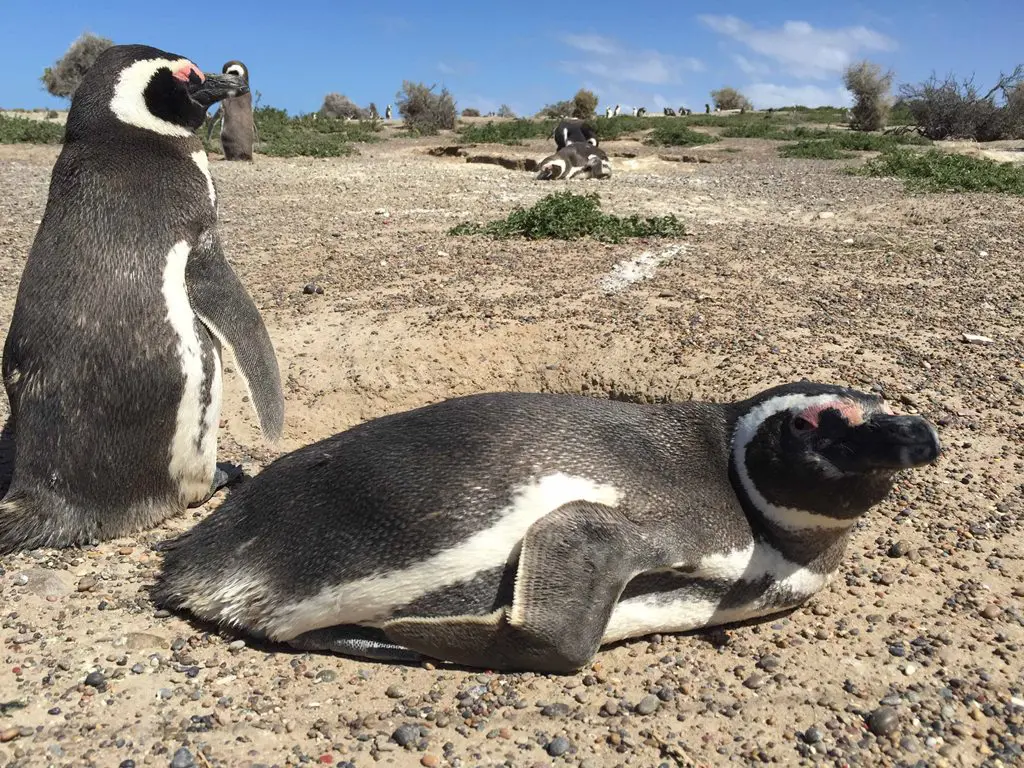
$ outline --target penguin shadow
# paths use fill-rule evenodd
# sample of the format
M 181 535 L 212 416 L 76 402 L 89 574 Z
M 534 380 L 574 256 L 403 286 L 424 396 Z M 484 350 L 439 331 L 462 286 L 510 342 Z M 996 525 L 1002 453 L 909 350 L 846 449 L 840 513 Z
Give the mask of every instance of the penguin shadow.
M 11 484 L 14 467 L 14 453 L 15 449 L 13 419 L 8 418 L 0 432 L 0 500 L 5 496 Z

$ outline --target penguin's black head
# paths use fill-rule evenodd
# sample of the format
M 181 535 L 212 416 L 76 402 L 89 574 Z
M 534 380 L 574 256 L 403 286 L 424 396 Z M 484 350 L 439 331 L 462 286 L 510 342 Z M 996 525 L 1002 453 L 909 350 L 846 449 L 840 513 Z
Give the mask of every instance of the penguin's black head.
M 248 86 L 249 81 L 249 70 L 243 62 L 236 60 L 231 60 L 223 65 L 222 72 L 224 74 L 234 75 L 238 77 Z
M 112 117 L 115 121 L 163 135 L 189 137 L 203 122 L 209 107 L 222 99 L 247 93 L 248 87 L 243 79 L 233 74 L 204 74 L 190 59 L 145 45 L 117 45 L 104 51 L 88 71 L 73 98 L 68 120 L 68 138 L 73 139 L 83 134 L 102 130 Z
M 732 445 L 733 472 L 750 504 L 772 522 L 785 528 L 844 527 L 883 499 L 889 491 L 897 471 L 934 463 L 942 451 L 935 428 L 921 416 L 895 415 L 879 397 L 832 385 L 803 382 L 775 387 L 739 404 Z

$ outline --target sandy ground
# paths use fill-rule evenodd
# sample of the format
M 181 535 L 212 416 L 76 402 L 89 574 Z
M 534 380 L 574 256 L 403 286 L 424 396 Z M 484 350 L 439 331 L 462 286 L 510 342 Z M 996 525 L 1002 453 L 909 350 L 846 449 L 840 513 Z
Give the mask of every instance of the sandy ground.
M 363 766 L 707 766 L 720 764 L 990 766 L 1020 764 L 1024 739 L 1024 493 L 1023 200 L 996 196 L 908 196 L 899 182 L 842 176 L 836 163 L 776 159 L 770 143 L 737 140 L 685 152 L 714 162 L 671 162 L 633 142 L 608 143 L 617 173 L 607 182 L 568 182 L 574 191 L 599 190 L 607 212 L 675 213 L 687 223 L 686 238 L 621 244 L 496 241 L 445 235 L 456 222 L 494 218 L 566 184 L 532 182 L 531 174 L 425 153 L 451 137 L 364 146 L 358 156 L 336 160 L 258 158 L 252 166 L 214 161 L 225 247 L 268 324 L 286 381 L 286 437 L 275 449 L 262 443 L 237 378 L 229 372 L 220 454 L 255 473 L 274 456 L 367 419 L 460 394 L 489 390 L 566 391 L 637 399 L 739 398 L 773 384 L 806 377 L 884 392 L 898 410 L 923 413 L 938 424 L 947 452 L 936 466 L 903 477 L 889 499 L 859 524 L 838 579 L 802 609 L 752 626 L 627 642 L 601 651 L 593 667 L 573 676 L 510 675 L 385 665 L 256 647 L 153 610 L 144 592 L 160 562 L 151 545 L 195 523 L 224 497 L 148 533 L 80 550 L 44 550 L 0 559 L 0 766 L 280 766 L 310 763 Z M 22 266 L 43 211 L 55 147 L 0 147 L 0 325 L 8 324 Z M 547 147 L 539 142 L 522 149 L 477 147 L 473 152 L 542 157 Z M 616 265 L 641 257 L 637 282 L 615 281 Z M 984 335 L 991 343 L 966 343 L 964 333 Z

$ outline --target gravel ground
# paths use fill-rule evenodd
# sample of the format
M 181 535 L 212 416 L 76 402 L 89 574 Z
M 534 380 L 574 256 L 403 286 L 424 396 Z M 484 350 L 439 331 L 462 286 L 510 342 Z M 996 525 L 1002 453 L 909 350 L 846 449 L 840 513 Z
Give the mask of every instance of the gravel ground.
M 460 394 L 486 390 L 568 391 L 642 399 L 731 399 L 804 376 L 883 392 L 899 410 L 924 413 L 938 424 L 947 452 L 936 466 L 904 476 L 888 500 L 859 524 L 838 579 L 803 608 L 760 624 L 628 642 L 601 651 L 592 667 L 570 677 L 492 674 L 432 667 L 394 666 L 254 646 L 154 610 L 144 592 L 160 562 L 153 544 L 195 523 L 224 497 L 144 534 L 78 550 L 42 551 L 0 558 L 0 766 L 278 766 L 314 763 L 348 766 L 703 766 L 725 764 L 964 766 L 1021 764 L 1024 739 L 1024 492 L 1024 318 L 1022 200 L 995 196 L 908 196 L 899 182 L 842 176 L 835 163 L 776 159 L 768 142 L 735 141 L 682 151 L 658 151 L 630 142 L 608 143 L 617 172 L 608 182 L 569 182 L 572 190 L 599 190 L 605 210 L 618 214 L 675 212 L 690 231 L 680 240 L 621 244 L 497 242 L 444 234 L 456 222 L 494 218 L 560 187 L 533 182 L 530 174 L 426 153 L 453 141 L 437 137 L 365 146 L 358 156 L 337 160 L 258 158 L 253 166 L 212 161 L 228 254 L 264 314 L 286 380 L 286 438 L 273 450 L 261 442 L 239 380 L 229 371 L 220 453 L 254 474 L 274 456 L 372 417 Z M 56 148 L 4 146 L 0 159 L 0 327 L 8 324 L 22 266 L 42 213 Z M 522 148 L 476 147 L 472 153 L 541 158 L 547 147 L 537 141 Z M 638 258 L 647 280 L 608 282 L 618 263 Z M 963 334 L 985 335 L 991 343 L 969 343 Z

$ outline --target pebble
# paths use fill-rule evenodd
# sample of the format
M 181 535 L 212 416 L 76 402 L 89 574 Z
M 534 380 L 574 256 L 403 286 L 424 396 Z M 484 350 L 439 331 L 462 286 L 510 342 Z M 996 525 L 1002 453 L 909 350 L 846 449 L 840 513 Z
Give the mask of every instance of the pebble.
M 7 743 L 21 736 L 19 728 L 13 727 L 15 728 L 7 728 L 0 731 L 0 743 Z
M 892 544 L 887 551 L 888 557 L 897 558 L 905 556 L 910 550 L 910 545 L 903 539 Z
M 998 618 L 1002 614 L 1002 610 L 998 605 L 990 604 L 984 607 L 981 612 L 982 617 L 986 619 L 991 620 Z
M 245 639 L 238 639 L 229 643 L 228 646 L 229 651 L 234 652 L 240 651 L 245 648 L 246 644 Z
M 569 705 L 562 703 L 546 704 L 541 710 L 541 715 L 548 717 L 564 717 L 568 715 L 569 711 Z
M 95 588 L 97 581 L 96 577 L 93 575 L 86 575 L 79 580 L 76 588 L 78 592 L 85 592 L 90 591 Z
M 195 764 L 193 757 L 189 749 L 185 747 L 180 747 L 174 754 L 170 763 L 170 768 L 193 768 Z
M 433 754 L 428 753 L 423 755 L 420 761 L 421 765 L 427 768 L 437 768 L 440 764 L 440 758 Z
M 820 729 L 816 726 L 810 726 L 803 734 L 804 741 L 809 744 L 815 744 L 820 743 L 823 739 L 823 735 Z
M 102 691 L 106 686 L 106 677 L 102 672 L 94 671 L 88 674 L 84 681 L 86 685 Z
M 967 333 L 963 333 L 962 336 L 964 341 L 971 344 L 984 345 L 989 345 L 994 343 L 994 339 L 986 336 Z
M 886 736 L 895 731 L 899 723 L 899 719 L 896 710 L 889 706 L 883 706 L 874 710 L 868 717 L 867 724 L 870 731 L 877 736 Z
M 648 715 L 652 714 L 658 710 L 661 703 L 657 696 L 652 694 L 648 694 L 641 699 L 637 704 L 635 708 L 636 712 L 641 715 Z
M 758 673 L 754 673 L 744 680 L 743 684 L 747 689 L 756 690 L 762 687 L 766 681 L 765 675 Z
M 757 662 L 757 666 L 761 669 L 767 672 L 773 672 L 782 664 L 778 657 L 769 654 L 764 656 Z
M 395 685 L 391 685 L 386 689 L 385 694 L 388 698 L 397 699 L 405 698 L 408 694 L 402 689 Z
M 415 744 L 420 734 L 420 727 L 410 724 L 406 724 L 398 727 L 392 734 L 391 738 L 402 748 Z
M 557 757 L 563 755 L 571 749 L 572 743 L 565 736 L 557 736 L 549 742 L 546 748 L 547 753 L 553 757 Z

